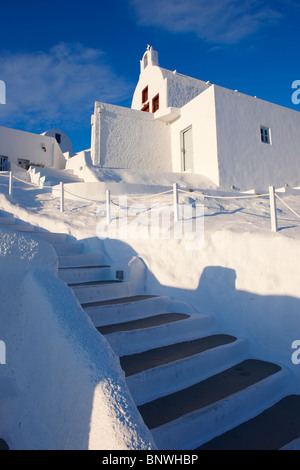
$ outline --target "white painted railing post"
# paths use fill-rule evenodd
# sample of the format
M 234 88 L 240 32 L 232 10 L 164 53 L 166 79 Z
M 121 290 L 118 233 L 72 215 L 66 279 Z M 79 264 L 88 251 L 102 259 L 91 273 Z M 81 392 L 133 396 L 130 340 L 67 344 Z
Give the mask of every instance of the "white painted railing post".
M 64 185 L 62 181 L 60 184 L 60 212 L 64 212 Z
M 269 189 L 270 206 L 271 222 L 271 228 L 272 232 L 277 232 L 278 230 L 277 220 L 276 201 L 275 192 L 275 188 L 274 186 L 270 186 Z
M 111 205 L 110 190 L 107 190 L 106 193 L 106 202 L 107 220 L 107 224 L 108 226 L 111 222 Z
M 174 213 L 174 221 L 177 222 L 179 221 L 179 212 L 178 195 L 178 188 L 177 183 L 174 183 L 173 186 L 173 195 Z
M 11 170 L 9 173 L 9 195 L 12 196 L 13 194 L 13 174 Z

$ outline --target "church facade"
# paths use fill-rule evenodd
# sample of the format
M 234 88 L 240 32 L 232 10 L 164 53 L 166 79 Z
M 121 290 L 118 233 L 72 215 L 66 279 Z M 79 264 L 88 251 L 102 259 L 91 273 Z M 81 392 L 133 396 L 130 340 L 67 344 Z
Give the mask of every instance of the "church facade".
M 134 93 L 131 108 L 127 108 L 96 102 L 92 122 L 91 156 L 95 166 L 174 172 L 189 172 L 205 176 L 221 189 L 229 189 L 233 186 L 245 190 L 255 188 L 263 189 L 270 185 L 281 186 L 286 184 L 295 186 L 300 185 L 300 113 L 278 105 L 206 82 L 159 67 L 158 53 L 149 46 L 140 63 L 140 77 Z

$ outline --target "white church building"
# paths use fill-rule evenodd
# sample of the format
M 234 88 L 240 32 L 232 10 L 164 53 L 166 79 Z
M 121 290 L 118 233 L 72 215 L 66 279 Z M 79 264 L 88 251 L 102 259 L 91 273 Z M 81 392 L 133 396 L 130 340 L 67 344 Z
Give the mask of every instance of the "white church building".
M 219 188 L 228 189 L 234 186 L 241 189 L 264 188 L 271 186 L 300 185 L 300 113 L 296 111 L 203 81 L 182 75 L 176 71 L 169 71 L 159 66 L 158 53 L 148 46 L 140 64 L 140 77 L 134 93 L 131 109 L 103 103 L 96 101 L 92 122 L 91 156 L 94 165 L 102 167 L 150 170 L 165 172 L 188 172 L 206 176 Z
M 264 189 L 271 185 L 281 187 L 285 185 L 300 186 L 300 113 L 291 109 L 190 77 L 159 67 L 158 54 L 149 45 L 140 63 L 140 76 L 133 96 L 131 109 L 96 101 L 91 121 L 91 162 L 95 167 L 141 170 L 170 173 L 192 173 L 206 178 L 215 187 L 228 190 L 234 187 L 241 190 Z M 16 166 L 26 168 L 34 164 L 62 170 L 74 155 L 71 141 L 65 133 L 57 129 L 52 129 L 40 135 L 8 128 L 0 127 L 0 171 L 12 169 Z

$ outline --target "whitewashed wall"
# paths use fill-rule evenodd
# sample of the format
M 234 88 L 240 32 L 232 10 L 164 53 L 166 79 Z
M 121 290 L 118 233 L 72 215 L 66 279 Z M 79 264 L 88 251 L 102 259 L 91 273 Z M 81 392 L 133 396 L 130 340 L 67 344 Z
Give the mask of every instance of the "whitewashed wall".
M 300 113 L 265 101 L 220 87 L 215 86 L 215 92 L 218 148 L 220 187 L 229 188 L 234 185 L 243 189 L 264 189 L 271 185 L 282 186 L 286 183 L 290 185 L 299 185 L 300 181 Z M 271 145 L 261 142 L 260 131 L 260 125 L 271 128 Z
M 171 72 L 162 68 L 165 78 L 166 76 L 167 81 L 167 86 L 168 106 L 181 108 L 182 107 L 208 88 L 212 85 L 203 81 L 180 74 L 176 72 Z
M 65 159 L 59 146 L 54 138 L 17 130 L 3 127 L 0 127 L 0 155 L 8 157 L 10 163 L 18 164 L 18 159 L 23 159 L 28 160 L 32 163 L 41 164 L 59 169 L 63 169 L 65 166 Z M 42 144 L 46 144 L 46 152 L 42 149 Z
M 154 119 L 152 114 L 102 103 L 96 103 L 94 116 L 92 144 L 92 158 L 94 165 L 102 166 L 104 167 L 138 169 L 162 171 L 172 171 L 171 164 L 171 153 L 170 130 L 169 126 L 165 123 Z
M 179 172 L 183 171 L 183 165 L 181 133 L 192 125 L 193 141 L 193 150 L 194 172 L 209 177 L 217 186 L 219 182 L 216 121 L 215 108 L 214 87 L 210 87 L 187 104 L 181 109 L 181 117 L 171 125 L 173 172 Z

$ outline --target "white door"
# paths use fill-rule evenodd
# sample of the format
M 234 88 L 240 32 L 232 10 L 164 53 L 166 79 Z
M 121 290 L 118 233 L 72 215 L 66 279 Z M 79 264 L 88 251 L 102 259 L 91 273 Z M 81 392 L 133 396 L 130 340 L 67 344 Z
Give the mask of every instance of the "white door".
M 193 142 L 192 127 L 190 127 L 190 128 L 182 132 L 182 145 L 183 167 L 183 171 L 192 171 L 193 169 Z

